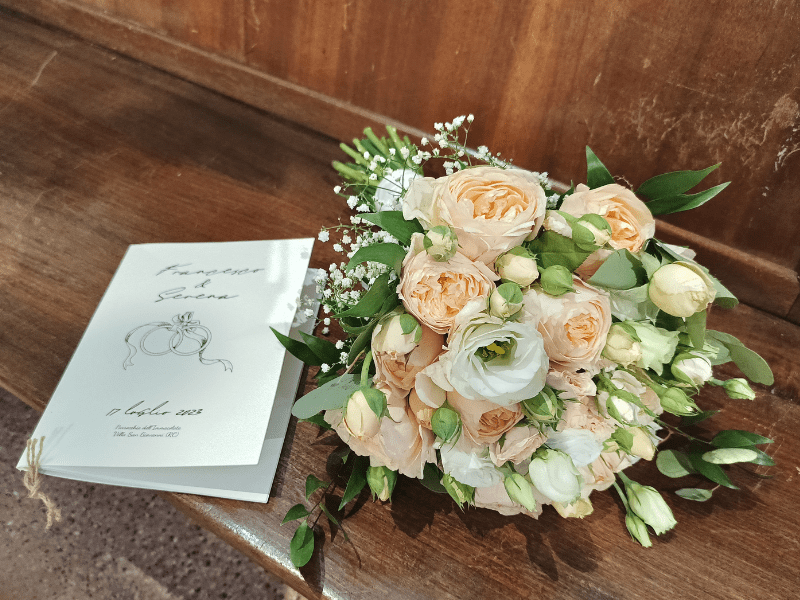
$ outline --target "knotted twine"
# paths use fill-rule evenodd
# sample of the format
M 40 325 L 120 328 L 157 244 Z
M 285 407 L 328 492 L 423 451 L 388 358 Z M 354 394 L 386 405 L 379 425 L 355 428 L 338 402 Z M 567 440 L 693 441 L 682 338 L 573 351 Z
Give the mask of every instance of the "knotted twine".
M 54 521 L 58 523 L 61 519 L 61 511 L 51 499 L 41 491 L 42 482 L 43 480 L 39 472 L 40 460 L 42 452 L 45 435 L 38 439 L 39 443 L 38 453 L 36 449 L 37 439 L 33 438 L 26 441 L 26 456 L 28 468 L 24 476 L 23 482 L 28 492 L 28 498 L 41 500 L 45 504 L 47 518 L 46 529 L 50 528 Z

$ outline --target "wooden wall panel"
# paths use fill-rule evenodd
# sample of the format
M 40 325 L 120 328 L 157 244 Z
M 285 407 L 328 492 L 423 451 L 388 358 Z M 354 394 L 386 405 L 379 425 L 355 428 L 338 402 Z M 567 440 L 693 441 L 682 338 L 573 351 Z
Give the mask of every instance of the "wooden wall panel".
M 470 134 L 470 145 L 486 144 L 522 166 L 545 171 L 564 181 L 584 179 L 583 147 L 588 143 L 613 171 L 634 184 L 663 171 L 724 163 L 709 179 L 711 185 L 731 179 L 733 184 L 705 208 L 667 217 L 666 221 L 702 241 L 718 256 L 733 248 L 723 265 L 732 289 L 741 283 L 750 301 L 785 317 L 798 298 L 800 209 L 800 0 L 718 0 L 699 3 L 693 0 L 537 0 L 533 2 L 465 0 L 359 0 L 138 0 L 0 0 L 1 4 L 54 23 L 130 55 L 335 137 L 346 138 L 385 118 L 412 131 L 430 131 L 433 122 L 472 112 L 478 117 Z M 734 258 L 748 253 L 771 277 L 762 279 L 751 263 Z

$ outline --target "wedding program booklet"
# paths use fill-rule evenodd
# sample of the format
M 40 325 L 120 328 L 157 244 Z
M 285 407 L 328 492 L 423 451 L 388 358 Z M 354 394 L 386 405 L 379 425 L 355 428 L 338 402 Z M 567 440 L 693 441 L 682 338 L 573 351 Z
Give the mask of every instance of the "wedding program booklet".
M 296 309 L 301 294 L 314 297 L 313 271 L 307 270 L 314 239 L 211 243 L 146 244 L 129 247 L 32 436 L 45 438 L 39 471 L 44 474 L 93 482 L 267 502 L 302 370 L 302 362 L 286 352 L 271 330 L 296 337 L 299 331 L 310 333 L 315 321 Z M 17 466 L 24 471 L 28 466 L 24 454 Z

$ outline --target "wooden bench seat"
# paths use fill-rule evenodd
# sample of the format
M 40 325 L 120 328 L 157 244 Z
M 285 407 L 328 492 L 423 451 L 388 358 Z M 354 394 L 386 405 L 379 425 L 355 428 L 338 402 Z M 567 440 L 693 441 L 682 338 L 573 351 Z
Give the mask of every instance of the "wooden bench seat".
M 44 408 L 127 246 L 132 243 L 218 241 L 315 236 L 320 228 L 350 214 L 331 192 L 338 179 L 329 162 L 341 157 L 336 141 L 60 32 L 0 11 L 0 328 L 0 385 L 40 411 Z M 800 512 L 796 508 L 800 478 L 800 405 L 800 327 L 743 304 L 733 311 L 714 310 L 709 325 L 737 336 L 771 363 L 777 382 L 769 389 L 759 385 L 755 402 L 727 400 L 717 389 L 704 392 L 698 400 L 704 409 L 725 408 L 714 420 L 714 427 L 747 429 L 776 439 L 770 450 L 778 466 L 757 469 L 775 476 L 770 481 L 737 473 L 741 491 L 719 490 L 710 502 L 699 504 L 669 496 L 679 526 L 646 551 L 629 539 L 619 501 L 610 493 L 594 493 L 595 514 L 584 520 L 564 520 L 549 509 L 538 519 L 502 517 L 487 510 L 459 511 L 448 497 L 431 493 L 415 482 L 401 481 L 391 505 L 363 500 L 344 523 L 351 542 L 324 527 L 317 539 L 325 552 L 300 571 L 291 566 L 288 553 L 293 526 L 279 526 L 288 508 L 302 500 L 305 475 L 326 476 L 326 459 L 335 440 L 307 424 L 291 423 L 270 501 L 266 505 L 179 494 L 162 494 L 168 501 L 308 597 L 424 599 L 511 598 L 795 598 L 800 577 Z M 641 464 L 630 470 L 633 478 L 671 491 L 686 484 L 661 477 L 653 464 Z M 328 246 L 316 244 L 311 266 L 324 267 L 336 258 Z M 737 376 L 735 366 L 719 367 L 720 377 Z

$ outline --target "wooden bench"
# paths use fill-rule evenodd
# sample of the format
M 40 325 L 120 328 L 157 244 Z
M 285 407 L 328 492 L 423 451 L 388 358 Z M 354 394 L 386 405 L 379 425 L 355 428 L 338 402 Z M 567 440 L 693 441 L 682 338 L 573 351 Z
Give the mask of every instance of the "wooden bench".
M 151 242 L 219 241 L 315 236 L 320 228 L 350 214 L 330 191 L 339 181 L 329 162 L 340 157 L 337 141 L 63 33 L 0 10 L 0 254 L 0 385 L 40 411 L 44 408 L 128 244 Z M 800 327 L 743 304 L 733 311 L 713 310 L 710 326 L 734 334 L 769 360 L 777 380 L 772 388 L 758 387 L 755 402 L 727 400 L 717 389 L 704 392 L 698 400 L 704 409 L 726 408 L 714 421 L 714 427 L 748 429 L 777 440 L 770 450 L 778 466 L 759 470 L 775 476 L 769 481 L 737 473 L 741 491 L 719 490 L 711 501 L 701 504 L 668 497 L 679 525 L 645 551 L 628 538 L 618 500 L 610 493 L 593 494 L 594 514 L 584 520 L 565 520 L 549 509 L 537 521 L 524 517 L 506 518 L 485 510 L 459 511 L 448 497 L 433 494 L 414 481 L 402 481 L 391 504 L 373 503 L 364 497 L 344 522 L 350 542 L 338 531 L 321 528 L 317 543 L 325 550 L 300 571 L 292 567 L 287 553 L 294 526 L 279 526 L 287 509 L 303 499 L 306 474 L 326 477 L 326 459 L 335 440 L 309 424 L 291 423 L 270 500 L 266 505 L 179 494 L 162 494 L 175 506 L 308 597 L 424 599 L 509 598 L 794 598 L 800 578 L 800 512 L 796 508 L 800 475 L 800 406 Z M 661 476 L 653 464 L 641 464 L 630 470 L 635 479 L 670 491 L 684 485 Z M 311 266 L 324 267 L 336 258 L 327 246 L 317 245 Z M 722 378 L 738 375 L 734 366 L 718 368 Z

